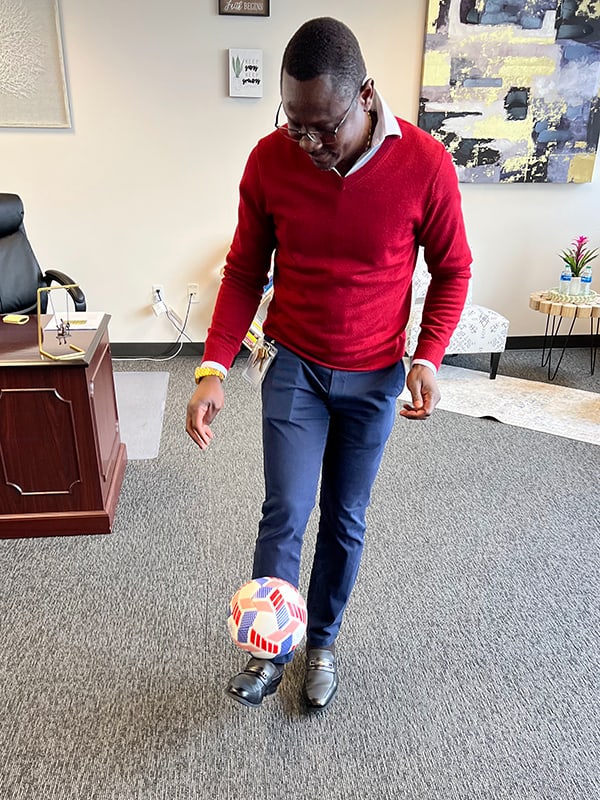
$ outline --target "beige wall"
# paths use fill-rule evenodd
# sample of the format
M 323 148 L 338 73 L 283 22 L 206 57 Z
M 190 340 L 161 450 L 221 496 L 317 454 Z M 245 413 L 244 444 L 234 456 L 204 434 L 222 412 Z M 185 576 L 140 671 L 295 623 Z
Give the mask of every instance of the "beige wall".
M 116 342 L 172 341 L 175 334 L 164 317 L 156 318 L 150 309 L 151 283 L 164 283 L 167 301 L 183 316 L 187 282 L 201 284 L 202 302 L 193 306 L 188 330 L 193 339 L 203 341 L 218 283 L 218 276 L 235 224 L 238 183 L 246 156 L 258 137 L 271 129 L 278 100 L 278 72 L 283 47 L 296 28 L 308 18 L 326 14 L 345 20 L 360 38 L 370 75 L 397 114 L 416 122 L 426 0 L 271 0 L 270 18 L 236 18 L 217 15 L 217 0 L 61 0 L 64 44 L 74 128 L 67 131 L 0 129 L 1 190 L 17 192 L 25 200 L 27 229 L 42 264 L 69 271 L 85 288 L 90 308 L 111 313 L 111 339 Z M 544 317 L 527 309 L 528 293 L 553 285 L 561 266 L 556 254 L 576 235 L 586 234 L 600 246 L 600 186 L 597 167 L 594 182 L 586 185 L 462 186 L 466 222 L 475 259 L 474 301 L 495 307 L 511 319 L 511 335 L 542 334 Z M 227 97 L 227 47 L 262 48 L 264 61 L 264 98 L 234 99 Z M 600 266 L 594 288 L 600 289 Z

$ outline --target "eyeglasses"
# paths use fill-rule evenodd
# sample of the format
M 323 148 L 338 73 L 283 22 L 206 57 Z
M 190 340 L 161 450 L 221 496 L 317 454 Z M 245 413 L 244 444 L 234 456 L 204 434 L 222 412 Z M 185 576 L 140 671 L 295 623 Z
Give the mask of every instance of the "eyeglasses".
M 275 128 L 281 133 L 294 141 L 299 142 L 305 137 L 314 143 L 318 142 L 325 145 L 335 142 L 340 129 L 347 119 L 351 109 L 360 94 L 360 89 L 353 98 L 342 118 L 333 130 L 308 129 L 304 130 L 291 128 L 287 125 L 280 125 L 278 120 L 282 105 L 282 100 L 278 107 L 275 120 Z

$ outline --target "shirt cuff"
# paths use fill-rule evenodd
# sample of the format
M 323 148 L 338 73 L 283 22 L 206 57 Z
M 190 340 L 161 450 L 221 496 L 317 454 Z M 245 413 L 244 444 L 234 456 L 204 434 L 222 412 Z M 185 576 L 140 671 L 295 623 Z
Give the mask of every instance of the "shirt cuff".
M 223 365 L 218 362 L 208 360 L 206 361 L 202 361 L 200 366 L 218 370 L 222 373 L 225 378 L 228 372 L 228 371 Z
M 420 358 L 416 358 L 411 360 L 411 365 L 422 365 L 427 367 L 432 370 L 434 376 L 437 375 L 437 369 L 433 363 L 425 359 Z

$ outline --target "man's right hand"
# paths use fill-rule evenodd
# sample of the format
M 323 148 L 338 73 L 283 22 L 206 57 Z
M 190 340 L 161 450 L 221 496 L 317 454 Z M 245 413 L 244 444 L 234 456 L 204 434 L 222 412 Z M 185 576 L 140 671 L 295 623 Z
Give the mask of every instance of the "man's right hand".
M 203 450 L 207 448 L 213 437 L 210 425 L 224 405 L 224 394 L 220 378 L 216 376 L 207 376 L 201 379 L 187 406 L 186 431 L 195 443 Z

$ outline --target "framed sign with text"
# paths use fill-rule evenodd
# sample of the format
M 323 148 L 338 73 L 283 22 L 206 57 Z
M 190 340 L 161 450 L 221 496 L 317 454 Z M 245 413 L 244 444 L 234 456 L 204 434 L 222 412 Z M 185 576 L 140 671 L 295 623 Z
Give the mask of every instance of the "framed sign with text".
M 270 12 L 269 8 L 270 0 L 219 0 L 219 15 L 226 15 L 251 16 L 269 16 Z
M 252 49 L 229 49 L 229 96 L 234 97 L 263 97 L 262 78 L 262 50 Z

